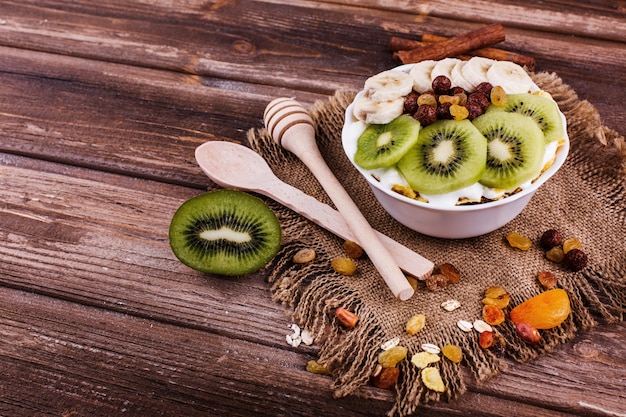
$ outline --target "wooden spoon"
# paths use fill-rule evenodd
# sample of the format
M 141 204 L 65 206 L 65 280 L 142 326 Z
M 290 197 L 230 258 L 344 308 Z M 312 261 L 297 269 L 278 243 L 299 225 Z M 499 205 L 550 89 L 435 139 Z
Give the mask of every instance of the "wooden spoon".
M 345 240 L 352 240 L 362 245 L 358 239 L 348 226 L 338 211 L 296 188 L 282 181 L 272 172 L 270 167 L 260 155 L 248 147 L 231 142 L 221 141 L 211 141 L 199 146 L 196 150 L 195 154 L 198 164 L 211 180 L 223 187 L 251 191 L 271 198 Z M 383 234 L 376 232 L 380 239 L 387 248 L 400 268 L 409 274 L 419 279 L 424 279 L 432 273 L 434 264 L 412 250 Z
M 320 183 L 335 205 L 367 254 L 394 295 L 401 300 L 405 300 L 411 297 L 414 291 L 388 250 L 382 243 L 354 202 L 326 164 L 317 147 L 313 122 L 305 108 L 294 100 L 286 98 L 278 98 L 269 103 L 264 113 L 264 118 L 266 127 L 275 141 L 281 146 L 295 154 L 311 171 Z

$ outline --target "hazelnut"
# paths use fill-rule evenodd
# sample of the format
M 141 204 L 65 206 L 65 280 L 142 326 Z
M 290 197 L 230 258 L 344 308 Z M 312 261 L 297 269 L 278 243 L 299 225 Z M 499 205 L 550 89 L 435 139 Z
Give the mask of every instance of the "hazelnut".
M 564 262 L 568 269 L 575 272 L 581 270 L 586 267 L 588 262 L 588 258 L 586 254 L 582 250 L 578 249 L 571 249 L 564 257 Z
M 549 229 L 543 233 L 540 240 L 540 244 L 544 249 L 548 250 L 554 247 L 562 244 L 563 240 L 562 236 L 557 230 L 553 229 Z

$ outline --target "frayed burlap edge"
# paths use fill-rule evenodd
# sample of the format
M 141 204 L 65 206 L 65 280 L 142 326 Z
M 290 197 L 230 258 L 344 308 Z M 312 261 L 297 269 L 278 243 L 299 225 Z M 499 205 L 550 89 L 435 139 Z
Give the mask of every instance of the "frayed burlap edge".
M 333 367 L 333 382 L 331 387 L 336 397 L 348 395 L 367 383 L 375 366 L 380 344 L 386 337 L 378 318 L 345 283 L 343 278 L 329 271 L 327 261 L 332 254 L 325 254 L 332 236 L 291 212 L 281 208 L 281 221 L 289 219 L 289 229 L 285 234 L 296 238 L 287 239 L 281 252 L 268 268 L 274 301 L 293 307 L 293 319 L 303 327 L 311 331 L 319 348 L 320 362 Z M 514 327 L 505 324 L 499 331 L 508 342 L 507 354 L 516 360 L 524 362 L 535 358 L 572 338 L 579 330 L 589 328 L 596 323 L 594 315 L 607 321 L 623 320 L 626 302 L 623 265 L 608 265 L 607 270 L 587 269 L 565 280 L 562 285 L 572 296 L 572 314 L 564 324 L 547 332 L 547 342 L 538 347 L 530 347 L 515 341 Z M 569 158 L 577 162 L 584 161 L 583 167 L 594 166 L 593 178 L 605 184 L 616 176 L 623 176 L 626 171 L 626 149 L 624 138 L 614 131 L 603 126 L 595 108 L 588 101 L 579 100 L 575 92 L 555 74 L 539 73 L 532 76 L 542 89 L 551 93 L 568 120 L 580 120 L 580 123 L 568 123 L 569 136 L 577 138 L 577 146 L 572 148 Z M 459 366 L 443 360 L 438 365 L 448 389 L 444 394 L 431 392 L 419 382 L 419 370 L 408 362 L 400 363 L 401 377 L 396 386 L 396 402 L 389 414 L 403 416 L 411 414 L 424 402 L 455 399 L 467 390 L 460 373 Z M 446 334 L 433 335 L 433 340 L 457 344 L 463 349 L 465 356 L 464 362 L 472 371 L 476 379 L 483 380 L 497 373 L 500 366 L 498 358 L 480 348 L 474 337 L 465 337 L 459 332 L 441 331 Z M 342 123 L 345 109 L 354 97 L 354 91 L 339 91 L 328 100 L 316 102 L 310 112 L 316 124 L 318 139 L 329 139 L 328 130 Z M 278 163 L 290 160 L 297 164 L 294 156 L 276 146 L 264 129 L 248 131 L 248 138 L 252 148 Z M 349 308 L 359 316 L 362 323 L 369 323 L 347 331 L 332 319 L 335 308 L 340 305 Z M 292 263 L 291 258 L 298 249 L 313 246 L 318 252 L 318 260 L 304 266 Z M 622 224 L 626 214 L 621 202 L 626 195 L 622 181 L 617 183 L 612 193 Z M 320 200 L 330 204 L 329 199 L 321 193 Z M 328 240 L 319 240 L 320 234 L 325 235 Z M 532 296 L 529 289 L 525 296 Z

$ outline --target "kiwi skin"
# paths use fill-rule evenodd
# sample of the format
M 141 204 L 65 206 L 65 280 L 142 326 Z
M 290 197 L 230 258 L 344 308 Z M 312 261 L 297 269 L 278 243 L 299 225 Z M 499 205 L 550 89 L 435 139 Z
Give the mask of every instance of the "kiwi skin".
M 191 268 L 206 273 L 227 276 L 239 276 L 254 272 L 262 268 L 276 255 L 281 245 L 281 226 L 275 214 L 261 199 L 241 191 L 224 189 L 199 195 L 184 202 L 177 210 L 171 220 L 169 231 L 169 240 L 172 251 L 181 262 Z

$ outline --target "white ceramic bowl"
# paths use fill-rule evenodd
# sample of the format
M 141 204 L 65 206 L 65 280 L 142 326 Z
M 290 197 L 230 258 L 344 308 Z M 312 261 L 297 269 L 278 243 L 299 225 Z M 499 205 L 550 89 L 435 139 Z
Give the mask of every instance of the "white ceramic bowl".
M 395 219 L 411 229 L 426 235 L 443 238 L 455 239 L 475 237 L 497 230 L 515 218 L 526 206 L 539 187 L 557 172 L 563 164 L 569 152 L 569 139 L 565 133 L 565 143 L 558 148 L 553 164 L 545 171 L 529 186 L 519 192 L 495 201 L 470 205 L 462 205 L 446 207 L 438 207 L 431 204 L 408 198 L 383 186 L 367 171 L 355 164 L 353 158 L 356 147 L 356 139 L 363 130 L 365 125 L 353 116 L 353 103 L 346 108 L 345 121 L 342 132 L 342 142 L 344 150 L 355 168 L 364 176 L 381 206 Z M 409 70 L 412 65 L 404 65 L 396 69 Z M 562 119 L 565 127 L 565 117 L 561 114 Z

